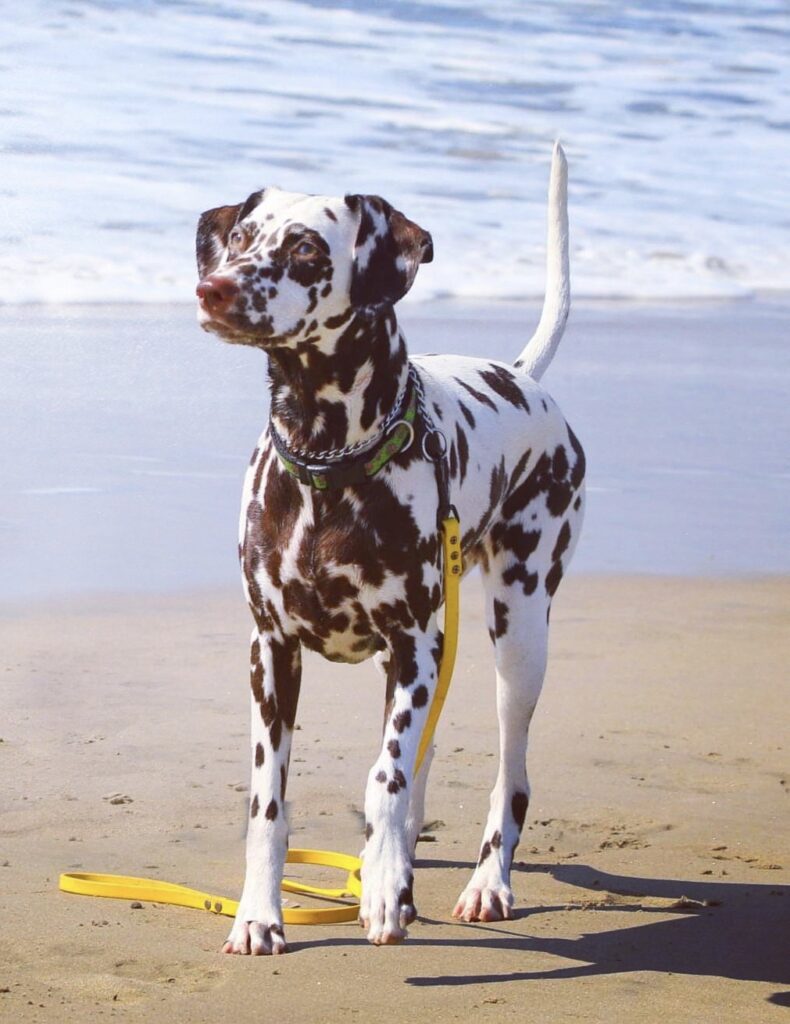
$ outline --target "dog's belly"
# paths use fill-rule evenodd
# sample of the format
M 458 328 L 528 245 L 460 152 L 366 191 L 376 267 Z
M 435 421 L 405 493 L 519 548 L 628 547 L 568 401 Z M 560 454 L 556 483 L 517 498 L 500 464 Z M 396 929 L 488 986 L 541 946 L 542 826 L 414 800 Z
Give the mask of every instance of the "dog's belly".
M 373 656 L 376 652 L 384 649 L 386 645 L 382 637 L 374 634 L 362 636 L 348 630 L 344 632 L 332 631 L 327 637 L 319 638 L 307 626 L 299 630 L 299 635 L 305 647 L 320 654 L 329 661 L 350 664 L 356 664 Z

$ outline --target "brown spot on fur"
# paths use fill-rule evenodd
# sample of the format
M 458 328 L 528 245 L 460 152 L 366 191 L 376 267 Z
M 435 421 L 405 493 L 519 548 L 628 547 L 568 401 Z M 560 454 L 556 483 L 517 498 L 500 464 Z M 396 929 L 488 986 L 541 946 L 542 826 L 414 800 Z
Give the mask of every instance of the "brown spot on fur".
M 552 561 L 558 561 L 568 548 L 571 538 L 571 530 L 568 521 L 565 521 L 560 530 L 552 554 Z
M 456 433 L 460 478 L 460 483 L 464 482 L 466 475 L 469 457 L 469 447 L 465 432 L 459 422 L 456 426 Z
M 262 744 L 258 742 L 255 749 L 255 764 L 256 768 L 260 768 L 264 763 L 264 749 Z
M 277 712 L 276 701 L 273 695 L 263 695 L 260 701 L 259 700 L 261 715 L 264 724 L 268 729 L 275 720 L 277 716 Z
M 265 816 L 267 820 L 272 821 L 276 820 L 278 813 L 278 805 L 276 800 L 272 799 L 268 805 L 265 812 Z
M 492 365 L 489 370 L 480 370 L 479 375 L 492 390 L 514 407 L 523 409 L 529 414 L 530 407 L 521 389 L 518 385 L 516 376 L 504 366 Z
M 529 596 L 536 591 L 538 583 L 538 574 L 529 572 L 523 563 L 514 563 L 503 572 L 502 577 L 503 583 L 509 586 L 517 581 L 521 582 L 525 596 Z
M 387 791 L 391 794 L 397 794 L 401 789 L 405 789 L 407 785 L 405 775 L 399 768 L 394 771 L 393 777 L 387 784 Z
M 508 626 L 508 606 L 503 602 L 495 598 L 493 603 L 494 619 L 494 634 L 496 638 L 500 638 L 506 634 Z
M 498 412 L 496 404 L 489 396 L 484 393 L 477 390 L 456 376 L 455 381 L 479 402 L 496 412 Z
M 402 888 L 398 896 L 398 902 L 400 906 L 410 906 L 413 902 L 413 874 L 409 873 L 406 886 Z
M 272 723 L 269 730 L 270 739 L 274 752 L 278 751 L 280 746 L 282 735 L 282 720 L 277 716 Z
M 550 569 L 547 573 L 545 581 L 545 588 L 548 595 L 553 596 L 558 588 L 563 576 L 563 569 L 561 560 L 553 563 Z
M 540 531 L 528 531 L 518 522 L 506 523 L 501 521 L 494 524 L 490 533 L 490 541 L 493 552 L 497 553 L 501 550 L 511 551 L 520 561 L 525 562 L 536 551 L 541 535 Z
M 410 727 L 412 718 L 410 710 L 405 710 L 395 715 L 393 719 L 393 726 L 397 733 L 401 733 L 406 729 Z
M 263 704 L 265 700 L 263 690 L 263 668 L 260 662 L 256 662 L 252 667 L 251 672 L 251 687 L 254 699 L 261 707 L 263 716 Z
M 463 402 L 459 400 L 459 407 L 469 426 L 474 430 L 475 424 L 475 419 L 472 413 L 469 409 Z
M 424 707 L 428 701 L 428 690 L 426 686 L 421 684 L 416 687 L 412 694 L 412 704 L 413 708 L 418 709 Z
M 272 638 L 271 645 L 272 667 L 277 705 L 283 724 L 289 731 L 293 730 L 300 688 L 301 662 L 298 642 L 292 641 L 279 641 Z
M 563 480 L 567 475 L 569 466 L 565 450 L 563 446 L 559 445 L 555 450 L 552 462 L 552 472 L 556 480 Z
M 514 820 L 520 832 L 523 827 L 528 806 L 528 798 L 526 793 L 522 791 L 518 791 L 513 794 L 511 804 L 511 808 Z
M 250 817 L 254 819 L 257 815 L 259 810 L 259 800 L 257 794 L 253 798 L 250 809 Z

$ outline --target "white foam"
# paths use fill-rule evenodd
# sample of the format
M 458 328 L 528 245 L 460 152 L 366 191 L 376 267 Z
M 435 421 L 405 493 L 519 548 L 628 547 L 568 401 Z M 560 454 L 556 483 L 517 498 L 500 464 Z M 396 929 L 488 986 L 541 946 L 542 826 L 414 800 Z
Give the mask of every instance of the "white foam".
M 397 5 L 351 0 L 343 11 L 322 2 L 228 0 L 224 3 L 79 5 L 39 1 L 22 5 L 4 25 L 4 59 L 0 60 L 0 145 L 2 149 L 0 264 L 4 303 L 189 300 L 194 290 L 193 238 L 197 214 L 212 206 L 237 201 L 267 182 L 314 192 L 376 191 L 433 233 L 437 260 L 421 270 L 413 296 L 538 297 L 543 293 L 545 198 L 552 139 L 560 135 L 569 157 L 573 295 L 642 298 L 737 296 L 790 286 L 789 181 L 790 18 L 785 3 L 767 0 L 756 14 L 737 2 L 633 7 L 503 1 L 495 6 L 464 0 Z

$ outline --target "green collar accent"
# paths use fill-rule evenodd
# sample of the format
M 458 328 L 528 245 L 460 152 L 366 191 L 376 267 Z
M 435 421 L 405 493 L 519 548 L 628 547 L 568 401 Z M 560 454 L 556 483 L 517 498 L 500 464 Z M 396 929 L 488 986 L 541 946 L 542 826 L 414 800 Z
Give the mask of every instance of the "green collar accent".
M 414 439 L 417 414 L 417 390 L 411 382 L 407 394 L 407 403 L 402 415 L 392 426 L 382 440 L 360 455 L 334 459 L 330 461 L 304 459 L 292 453 L 270 423 L 270 430 L 275 450 L 284 468 L 301 482 L 319 491 L 332 490 L 367 482 L 380 472 L 392 458 L 409 447 Z

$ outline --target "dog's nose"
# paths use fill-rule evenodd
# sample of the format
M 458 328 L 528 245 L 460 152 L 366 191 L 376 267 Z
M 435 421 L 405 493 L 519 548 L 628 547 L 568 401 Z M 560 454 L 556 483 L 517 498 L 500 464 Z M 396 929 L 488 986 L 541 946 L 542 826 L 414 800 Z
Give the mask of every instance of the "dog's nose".
M 197 285 L 196 292 L 202 306 L 209 312 L 220 312 L 227 308 L 239 291 L 238 287 L 231 279 L 217 275 L 209 275 Z

